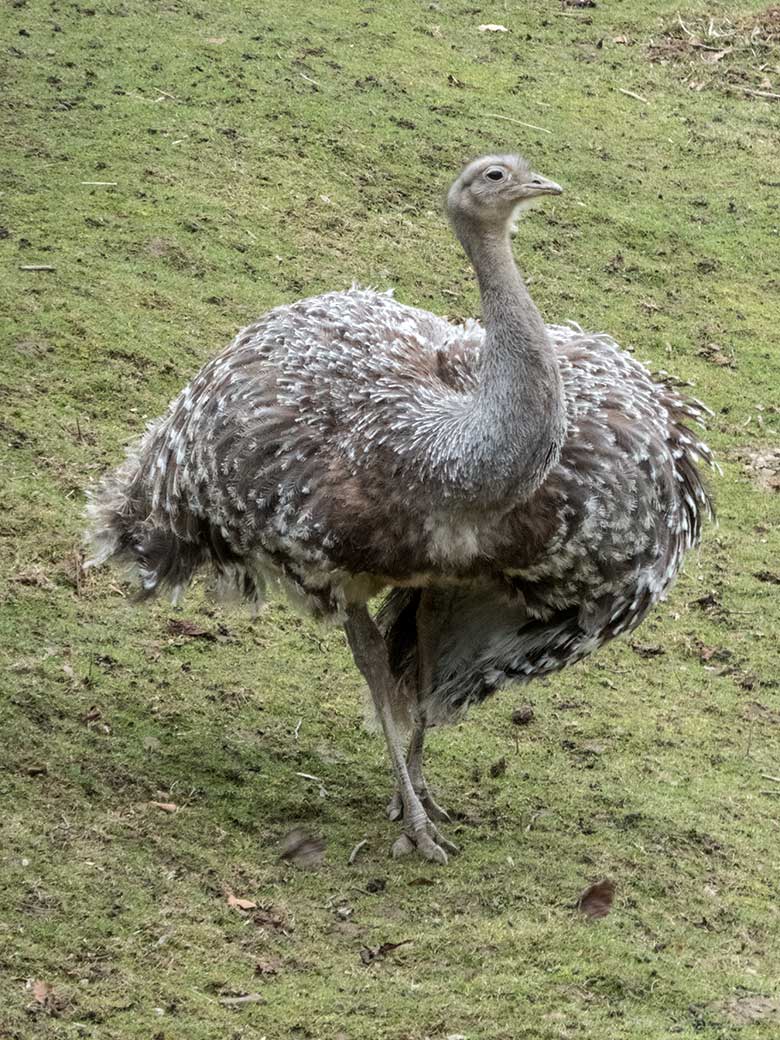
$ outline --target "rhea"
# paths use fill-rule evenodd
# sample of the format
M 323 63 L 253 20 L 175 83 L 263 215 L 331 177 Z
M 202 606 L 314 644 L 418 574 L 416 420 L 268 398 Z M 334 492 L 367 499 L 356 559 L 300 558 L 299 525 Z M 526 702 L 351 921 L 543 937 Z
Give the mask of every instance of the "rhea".
M 684 419 L 700 419 L 704 409 L 652 378 L 609 339 L 557 326 L 546 327 L 514 262 L 509 236 L 517 211 L 540 196 L 560 194 L 561 187 L 535 173 L 521 157 L 486 156 L 466 165 L 446 196 L 449 221 L 477 275 L 484 322 L 456 325 L 428 312 L 399 304 L 390 294 L 355 288 L 278 307 L 250 326 L 202 370 L 95 491 L 89 505 L 94 564 L 111 558 L 135 565 L 146 597 L 167 589 L 176 600 L 198 569 L 211 565 L 221 586 L 258 601 L 268 581 L 278 583 L 300 607 L 343 624 L 353 656 L 368 684 L 397 782 L 389 814 L 404 821 L 393 854 L 416 851 L 441 863 L 454 848 L 436 826 L 447 814 L 436 804 L 422 774 L 425 729 L 448 720 L 509 678 L 544 673 L 578 658 L 637 622 L 673 581 L 686 549 L 696 543 L 709 502 L 693 461 L 709 452 L 686 430 Z M 369 614 L 368 600 L 387 588 L 393 590 L 378 624 Z

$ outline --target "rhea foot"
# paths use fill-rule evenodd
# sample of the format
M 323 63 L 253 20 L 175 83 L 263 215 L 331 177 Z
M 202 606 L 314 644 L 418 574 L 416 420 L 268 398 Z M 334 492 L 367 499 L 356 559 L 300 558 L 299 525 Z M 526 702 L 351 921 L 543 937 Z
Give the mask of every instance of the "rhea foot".
M 448 854 L 456 854 L 458 850 L 457 846 L 444 837 L 432 822 L 428 821 L 414 829 L 405 830 L 396 840 L 392 847 L 392 857 L 398 859 L 417 851 L 426 860 L 444 865 L 448 864 Z
M 448 854 L 458 853 L 457 846 L 444 837 L 433 822 L 423 798 L 415 791 L 410 798 L 404 799 L 400 791 L 396 791 L 388 811 L 398 812 L 392 818 L 396 819 L 403 818 L 406 825 L 402 833 L 392 846 L 392 854 L 394 858 L 400 858 L 416 851 L 427 860 L 444 865 L 448 862 Z M 436 806 L 440 816 L 449 819 L 446 813 Z
M 424 778 L 421 783 L 414 784 L 414 789 L 429 819 L 438 822 L 451 822 L 451 815 L 436 802 Z M 404 815 L 404 809 L 403 800 L 400 789 L 396 788 L 386 808 L 386 814 L 390 820 L 395 821 L 400 820 Z
M 394 843 L 392 847 L 393 858 L 401 858 L 415 851 L 428 860 L 445 866 L 448 862 L 448 854 L 454 854 L 458 853 L 458 847 L 443 836 L 431 821 L 416 830 L 404 831 Z

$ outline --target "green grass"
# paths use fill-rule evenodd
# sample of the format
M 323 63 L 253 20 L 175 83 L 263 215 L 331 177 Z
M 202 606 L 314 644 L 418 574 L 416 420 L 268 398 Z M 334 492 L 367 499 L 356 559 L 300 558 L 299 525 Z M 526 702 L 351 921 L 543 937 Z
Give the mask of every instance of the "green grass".
M 768 77 L 779 92 L 777 47 L 757 74 L 749 46 L 687 82 L 698 55 L 664 64 L 650 59 L 661 34 L 680 35 L 675 4 L 624 0 L 581 12 L 551 4 L 378 3 L 280 4 L 17 0 L 3 8 L 2 302 L 2 699 L 0 703 L 0 1038 L 436 1040 L 459 1034 L 471 1040 L 756 1040 L 777 1037 L 780 1026 L 767 1001 L 780 999 L 778 808 L 780 735 L 777 586 L 755 577 L 780 559 L 780 495 L 759 489 L 737 457 L 778 443 L 778 104 L 734 89 Z M 133 609 L 116 574 L 79 574 L 82 490 L 121 455 L 121 447 L 240 326 L 276 303 L 352 282 L 395 286 L 400 299 L 461 317 L 479 309 L 474 282 L 441 216 L 440 198 L 454 170 L 475 153 L 518 148 L 567 191 L 523 223 L 516 250 L 545 315 L 609 331 L 639 356 L 690 381 L 715 412 L 710 439 L 725 468 L 715 485 L 721 515 L 669 600 L 636 635 L 548 683 L 503 696 L 431 742 L 430 773 L 443 801 L 460 813 L 449 833 L 464 850 L 444 871 L 386 856 L 395 828 L 381 817 L 390 782 L 381 743 L 362 728 L 361 684 L 338 630 L 321 630 L 275 603 L 258 620 L 214 610 L 194 592 L 182 614 L 221 636 L 215 641 L 171 636 L 168 605 Z M 280 839 L 296 824 L 328 840 L 323 869 L 308 874 L 278 860 Z M 612 914 L 589 925 L 571 907 L 581 889 L 606 874 L 619 886 Z M 694 3 L 681 11 L 686 26 L 746 17 L 761 6 Z M 413 942 L 366 967 L 359 950 L 405 939 Z M 517 700 L 532 700 L 536 719 L 518 731 L 508 720 Z M 226 905 L 226 886 L 262 909 L 247 914 Z M 56 995 L 37 1007 L 28 980 L 48 982 Z M 223 997 L 259 992 L 266 1002 L 229 1007 Z M 349 849 L 365 836 L 370 844 L 349 867 Z M 505 23 L 510 33 L 479 33 L 483 22 Z M 504 755 L 507 771 L 493 778 L 488 767 Z M 52 264 L 54 272 L 20 271 L 27 264 Z M 173 816 L 149 802 L 176 802 Z

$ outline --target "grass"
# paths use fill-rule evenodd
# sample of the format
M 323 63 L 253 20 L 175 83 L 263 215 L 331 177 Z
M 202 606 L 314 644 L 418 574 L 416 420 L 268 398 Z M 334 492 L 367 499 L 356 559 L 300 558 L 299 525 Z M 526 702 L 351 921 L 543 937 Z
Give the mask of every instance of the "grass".
M 762 6 L 625 0 L 582 11 L 553 4 L 376 3 L 270 4 L 89 0 L 90 5 L 18 0 L 4 8 L 3 188 L 2 517 L 0 832 L 0 1038 L 421 1040 L 463 1036 L 471 1040 L 756 1040 L 778 1036 L 778 804 L 780 733 L 777 566 L 780 555 L 780 496 L 759 486 L 746 462 L 778 443 L 778 103 L 734 88 L 779 89 L 777 46 L 746 46 L 695 73 L 696 49 L 658 61 L 659 40 L 680 38 L 678 12 L 691 32 L 752 23 Z M 362 728 L 361 685 L 338 630 L 321 630 L 275 603 L 256 620 L 215 610 L 194 593 L 182 613 L 216 639 L 172 634 L 170 606 L 133 609 L 116 574 L 81 575 L 79 549 L 84 487 L 121 456 L 121 447 L 240 326 L 278 302 L 351 283 L 394 284 L 401 299 L 460 317 L 477 312 L 476 287 L 441 217 L 440 198 L 454 169 L 474 153 L 518 147 L 567 192 L 524 222 L 516 249 L 544 313 L 609 331 L 641 357 L 690 381 L 715 412 L 710 438 L 725 469 L 715 484 L 721 517 L 669 600 L 636 635 L 546 684 L 507 694 L 431 741 L 430 772 L 444 802 L 460 813 L 450 832 L 464 852 L 444 870 L 386 858 L 394 830 L 380 813 L 390 788 L 382 745 Z M 278 859 L 281 838 L 295 825 L 328 840 L 323 868 L 306 873 Z M 613 913 L 589 925 L 571 907 L 581 889 L 604 875 L 618 882 Z M 519 730 L 508 719 L 518 700 L 533 701 L 535 720 Z M 413 940 L 365 966 L 360 948 Z M 258 905 L 247 912 L 227 905 L 226 889 Z M 369 844 L 350 867 L 348 852 L 363 837 Z M 479 32 L 485 22 L 505 23 L 510 33 Z M 250 993 L 263 1002 L 223 1004 Z

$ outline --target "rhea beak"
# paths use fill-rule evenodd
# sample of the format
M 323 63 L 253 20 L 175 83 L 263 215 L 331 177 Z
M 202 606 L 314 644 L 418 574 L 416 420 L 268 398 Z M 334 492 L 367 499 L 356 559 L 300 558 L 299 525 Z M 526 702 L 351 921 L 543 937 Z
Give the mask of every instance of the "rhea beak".
M 522 187 L 525 198 L 531 198 L 541 195 L 558 195 L 562 193 L 563 189 L 557 183 L 542 176 L 536 173 L 532 173 Z

